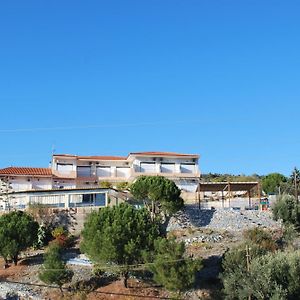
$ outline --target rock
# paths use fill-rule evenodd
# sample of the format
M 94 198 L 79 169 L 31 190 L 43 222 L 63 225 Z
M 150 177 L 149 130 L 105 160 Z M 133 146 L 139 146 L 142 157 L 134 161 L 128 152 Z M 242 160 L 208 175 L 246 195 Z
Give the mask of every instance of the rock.
M 271 212 L 267 211 L 260 211 L 244 210 L 246 211 L 232 210 L 219 209 L 209 210 L 210 209 L 199 210 L 196 205 L 190 205 L 186 206 L 184 211 L 179 211 L 171 218 L 167 229 L 168 231 L 184 229 L 194 227 L 201 227 L 214 229 L 219 230 L 242 231 L 249 228 L 259 226 L 269 228 L 280 228 L 280 223 L 273 220 Z

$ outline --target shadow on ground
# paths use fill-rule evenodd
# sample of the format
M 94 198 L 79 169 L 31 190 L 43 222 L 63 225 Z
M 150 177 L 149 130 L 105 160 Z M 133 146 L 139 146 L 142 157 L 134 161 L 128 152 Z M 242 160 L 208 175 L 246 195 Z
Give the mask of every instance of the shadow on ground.
M 88 291 L 94 291 L 99 288 L 110 284 L 118 279 L 118 277 L 114 275 L 109 275 L 107 276 L 94 276 L 87 280 L 83 280 L 79 281 L 72 285 L 72 289 L 76 291 L 83 291 L 81 290 Z
M 197 273 L 196 278 L 197 278 L 196 283 L 196 288 L 198 289 L 205 290 L 209 291 L 210 297 L 210 299 L 218 300 L 220 299 L 224 299 L 223 295 L 222 294 L 222 282 L 220 278 L 221 272 L 221 267 L 222 257 L 220 256 L 210 256 L 209 258 L 205 259 L 203 259 L 203 268 Z
M 28 265 L 26 266 L 41 265 L 43 262 L 43 254 L 40 253 L 40 254 L 33 255 L 29 257 L 22 259 L 19 263 L 19 265 Z
M 213 209 L 199 209 L 197 205 L 186 205 L 185 210 L 185 212 L 189 218 L 192 225 L 198 227 L 203 227 L 209 225 L 213 216 L 215 212 L 215 210 Z

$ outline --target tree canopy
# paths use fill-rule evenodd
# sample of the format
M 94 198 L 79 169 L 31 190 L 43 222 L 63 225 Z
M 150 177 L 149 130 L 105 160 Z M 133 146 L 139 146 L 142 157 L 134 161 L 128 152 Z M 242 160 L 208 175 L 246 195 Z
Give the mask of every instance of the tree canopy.
M 215 182 L 236 182 L 253 181 L 257 181 L 261 179 L 261 176 L 257 175 L 259 174 L 247 175 L 243 174 L 237 175 L 229 174 L 209 173 L 205 174 L 202 174 L 201 177 L 204 181 Z
M 151 251 L 154 246 L 154 240 L 160 235 L 158 223 L 152 221 L 149 212 L 143 208 L 139 210 L 127 204 L 124 203 L 117 206 L 104 208 L 96 212 L 91 213 L 84 224 L 84 228 L 82 232 L 83 240 L 81 246 L 82 251 L 86 253 L 95 263 L 111 263 L 122 266 L 121 272 L 124 277 L 124 284 L 127 285 L 128 270 L 130 265 L 143 262 L 143 251 Z
M 3 257 L 6 262 L 9 257 L 17 264 L 20 252 L 33 245 L 37 238 L 37 234 L 39 226 L 37 222 L 29 215 L 21 211 L 16 211 L 6 214 L 2 215 L 0 218 L 0 253 Z
M 177 211 L 182 208 L 184 204 L 183 200 L 180 196 L 181 192 L 174 182 L 162 176 L 141 176 L 131 185 L 130 190 L 134 198 L 138 200 L 143 200 L 148 210 L 152 212 L 153 215 L 158 215 L 161 211 L 165 214 L 171 214 Z
M 185 290 L 189 288 L 195 283 L 195 279 L 196 271 L 200 269 L 201 265 L 201 260 L 193 260 L 189 258 L 184 258 L 185 248 L 183 241 L 180 243 L 176 242 L 174 238 L 169 239 L 165 238 L 160 238 L 155 241 L 155 247 L 153 263 L 149 264 L 150 271 L 152 271 L 154 275 L 154 279 L 157 283 L 161 284 L 167 289 L 173 291 L 181 291 Z
M 277 220 L 281 219 L 284 223 L 288 224 L 292 224 L 299 228 L 300 224 L 300 206 L 297 201 L 295 197 L 290 195 L 285 194 L 280 196 L 274 204 L 272 208 L 274 219 Z
M 297 184 L 298 183 L 300 182 L 300 171 L 299 169 L 295 167 L 293 170 L 291 175 L 290 176 L 291 181 L 294 182 L 296 179 Z
M 67 269 L 65 263 L 61 257 L 61 247 L 56 243 L 52 243 L 48 248 L 44 256 L 44 261 L 43 266 L 39 274 L 39 278 L 44 282 L 48 284 L 57 284 L 62 292 L 62 287 L 64 283 L 70 282 L 74 274 L 72 270 Z
M 262 188 L 265 193 L 270 194 L 275 194 L 279 192 L 279 187 L 281 187 L 286 181 L 287 183 L 287 178 L 283 175 L 279 173 L 272 173 L 270 174 L 269 174 L 262 179 Z
M 271 254 L 269 253 L 265 255 L 252 258 L 248 271 L 237 268 L 232 272 L 227 274 L 223 280 L 225 296 L 225 299 L 274 299 L 279 300 L 299 299 L 300 289 L 300 284 L 299 280 L 300 272 L 300 254 L 298 250 L 294 252 L 276 252 Z

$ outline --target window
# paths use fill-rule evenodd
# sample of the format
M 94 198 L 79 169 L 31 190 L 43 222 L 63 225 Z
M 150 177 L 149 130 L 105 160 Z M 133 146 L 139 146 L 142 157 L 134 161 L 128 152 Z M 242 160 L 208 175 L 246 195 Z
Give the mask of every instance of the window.
M 73 164 L 67 164 L 57 163 L 57 171 L 61 173 L 71 173 L 69 172 L 73 171 Z
M 149 173 L 155 173 L 156 171 L 155 167 L 155 163 L 150 163 L 146 162 L 148 163 L 141 163 L 140 166 L 140 172 Z
M 126 178 L 130 176 L 130 168 L 126 167 L 117 167 L 117 177 L 126 177 Z
M 198 182 L 192 181 L 187 181 L 183 182 L 180 182 L 178 185 L 179 188 L 187 192 L 194 192 L 192 193 L 196 192 L 198 184 L 196 183 Z
M 81 167 L 77 167 L 77 176 L 80 177 L 90 177 L 91 175 L 91 167 L 87 166 L 79 166 Z
M 175 164 L 173 163 L 161 163 L 161 172 L 164 173 L 174 173 L 175 171 Z
M 96 169 L 96 173 L 98 177 L 110 177 L 111 175 L 111 167 L 97 167 Z
M 195 171 L 195 164 L 181 164 L 180 169 L 181 169 L 181 173 L 194 173 Z
M 83 194 L 83 200 L 81 205 L 84 206 L 94 205 L 97 206 L 105 206 L 106 202 L 106 200 L 105 193 L 98 193 L 96 194 Z M 78 205 L 77 203 L 77 206 L 80 206 L 80 204 Z

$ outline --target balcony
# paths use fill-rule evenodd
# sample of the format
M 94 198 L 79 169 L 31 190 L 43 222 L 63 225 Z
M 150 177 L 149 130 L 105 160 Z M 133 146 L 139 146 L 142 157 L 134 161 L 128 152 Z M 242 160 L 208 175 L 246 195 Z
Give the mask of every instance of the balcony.
M 64 178 L 75 179 L 77 175 L 77 172 L 75 171 L 64 172 L 60 172 L 56 170 L 52 170 L 53 175 L 60 178 Z
M 170 173 L 154 172 L 156 173 L 148 172 L 132 171 L 132 176 L 134 177 L 143 176 L 141 175 L 150 176 L 163 176 L 169 178 L 199 178 L 200 176 L 200 172 L 192 173 L 175 173 L 177 172 Z

